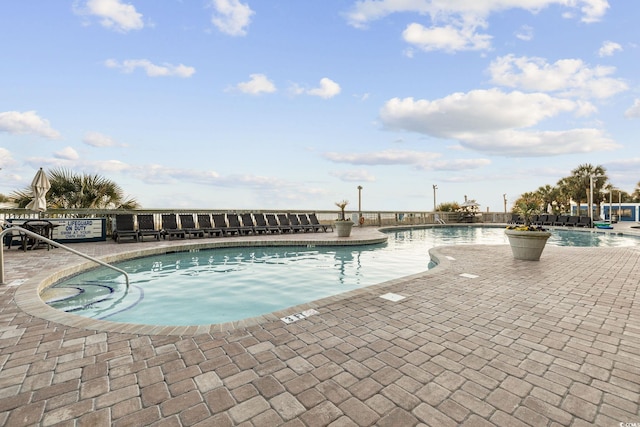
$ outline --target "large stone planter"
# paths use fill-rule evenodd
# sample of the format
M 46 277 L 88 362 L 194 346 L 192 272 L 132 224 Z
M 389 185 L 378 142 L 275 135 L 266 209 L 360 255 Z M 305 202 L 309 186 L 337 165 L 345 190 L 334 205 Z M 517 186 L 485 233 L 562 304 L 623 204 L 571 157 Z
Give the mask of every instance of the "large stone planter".
M 336 232 L 337 230 L 338 237 L 349 237 L 351 233 L 352 228 L 354 224 L 351 220 L 341 221 L 343 220 L 339 220 L 335 222 Z
M 546 244 L 547 239 L 551 236 L 551 233 L 546 231 L 525 231 L 506 229 L 505 233 L 508 237 L 514 259 L 522 260 L 537 261 L 539 260 Z

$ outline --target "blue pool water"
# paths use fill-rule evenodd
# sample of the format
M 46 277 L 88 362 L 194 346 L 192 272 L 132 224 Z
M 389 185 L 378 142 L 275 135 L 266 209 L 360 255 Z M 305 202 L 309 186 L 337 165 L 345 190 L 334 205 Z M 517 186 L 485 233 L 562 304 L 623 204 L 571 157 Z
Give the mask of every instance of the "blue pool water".
M 130 290 L 126 293 L 124 278 L 111 270 L 100 268 L 74 276 L 45 291 L 42 296 L 51 306 L 82 316 L 119 322 L 160 325 L 194 325 L 219 323 L 253 317 L 340 293 L 421 272 L 430 268 L 429 249 L 436 246 L 455 244 L 507 244 L 503 228 L 461 227 L 446 227 L 429 229 L 414 229 L 390 232 L 388 242 L 384 244 L 353 247 L 263 247 L 212 249 L 193 252 L 180 252 L 135 259 L 116 264 L 130 275 Z M 564 246 L 624 246 L 637 245 L 640 240 L 633 237 L 615 236 L 610 234 L 554 230 L 548 244 Z

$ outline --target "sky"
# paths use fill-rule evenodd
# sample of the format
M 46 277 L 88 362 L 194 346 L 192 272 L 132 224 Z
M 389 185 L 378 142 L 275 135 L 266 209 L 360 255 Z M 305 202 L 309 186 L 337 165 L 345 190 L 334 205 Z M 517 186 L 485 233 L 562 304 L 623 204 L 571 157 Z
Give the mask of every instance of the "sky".
M 149 210 L 162 208 L 336 210 L 335 202 L 346 199 L 355 210 L 360 198 L 362 210 L 429 211 L 437 204 L 475 199 L 483 211 L 501 211 L 523 193 L 554 184 L 581 164 L 603 165 L 613 186 L 632 193 L 640 179 L 640 150 L 637 139 L 640 122 L 640 2 L 617 0 L 137 0 L 21 0 L 0 3 L 0 21 L 0 194 L 26 189 L 38 169 L 66 169 L 77 173 L 98 174 L 119 184 L 125 193 Z

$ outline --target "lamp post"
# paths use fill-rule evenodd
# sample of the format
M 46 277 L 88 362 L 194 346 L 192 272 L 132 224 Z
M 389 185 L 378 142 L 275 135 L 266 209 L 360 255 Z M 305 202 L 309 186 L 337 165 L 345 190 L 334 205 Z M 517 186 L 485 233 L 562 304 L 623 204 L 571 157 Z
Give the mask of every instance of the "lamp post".
M 611 224 L 613 223 L 612 218 L 612 197 L 613 189 L 611 186 L 609 189 L 609 224 Z
M 362 217 L 361 198 L 361 193 L 363 188 L 360 184 L 357 188 L 358 190 L 358 207 L 359 215 L 358 213 L 359 226 L 362 226 L 362 222 L 360 220 Z
M 432 184 L 433 190 L 433 211 L 436 212 L 436 208 L 437 204 L 436 203 L 436 191 L 438 188 L 438 186 L 434 184 L 433 186 Z
M 506 215 L 507 211 L 507 200 L 506 193 L 504 193 L 503 196 L 504 212 Z
M 593 224 L 593 179 L 596 178 L 596 179 L 602 177 L 602 175 L 591 175 L 589 176 L 590 182 L 590 193 L 589 202 L 589 215 L 592 226 Z
M 621 221 L 621 192 L 619 189 L 619 201 L 618 205 L 617 220 L 620 221 Z

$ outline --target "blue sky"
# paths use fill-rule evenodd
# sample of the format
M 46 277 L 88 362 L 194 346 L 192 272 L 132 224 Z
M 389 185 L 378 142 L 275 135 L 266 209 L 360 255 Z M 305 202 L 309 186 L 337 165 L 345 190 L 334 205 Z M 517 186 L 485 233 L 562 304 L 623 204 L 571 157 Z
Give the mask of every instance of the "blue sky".
M 631 193 L 640 179 L 640 151 L 636 139 L 640 123 L 640 32 L 637 25 L 640 2 L 596 0 L 272 0 L 132 1 L 118 0 L 30 1 L 4 2 L 0 16 L 0 37 L 4 40 L 0 76 L 0 194 L 27 187 L 38 168 L 65 168 L 76 172 L 97 173 L 116 182 L 146 208 L 277 209 L 336 210 L 334 202 L 347 198 L 355 206 L 361 184 L 364 210 L 433 210 L 433 185 L 437 185 L 436 203 L 476 199 L 483 210 L 502 211 L 504 193 L 510 205 L 520 194 L 557 181 L 582 163 L 605 166 L 613 185 Z

